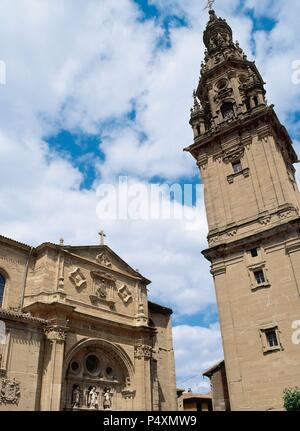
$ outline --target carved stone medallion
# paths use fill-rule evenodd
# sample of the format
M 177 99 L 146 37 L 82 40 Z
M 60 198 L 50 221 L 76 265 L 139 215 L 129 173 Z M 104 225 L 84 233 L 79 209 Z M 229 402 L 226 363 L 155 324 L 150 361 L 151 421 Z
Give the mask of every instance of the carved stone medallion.
M 3 404 L 18 404 L 20 396 L 20 385 L 15 379 L 11 380 L 9 379 L 4 378 L 0 379 L 0 405 Z
M 85 287 L 87 282 L 85 277 L 81 271 L 80 268 L 76 268 L 75 270 L 70 273 L 69 277 L 70 279 L 77 289 L 79 289 Z
M 129 303 L 129 302 L 132 298 L 132 294 L 127 285 L 122 285 L 122 286 L 118 288 L 118 293 L 122 300 L 125 304 Z
M 110 260 L 104 252 L 102 253 L 101 253 L 96 257 L 96 261 L 102 265 L 104 266 L 111 267 L 112 265 Z

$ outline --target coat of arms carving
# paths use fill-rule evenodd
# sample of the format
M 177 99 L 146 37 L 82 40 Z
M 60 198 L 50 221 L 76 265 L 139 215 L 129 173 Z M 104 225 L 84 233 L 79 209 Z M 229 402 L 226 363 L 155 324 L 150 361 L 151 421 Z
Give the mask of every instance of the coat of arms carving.
M 0 405 L 3 404 L 18 404 L 20 396 L 20 385 L 15 379 L 11 380 L 9 379 L 4 378 L 0 379 Z
M 95 305 L 99 302 L 108 302 L 113 304 L 112 297 L 112 291 L 115 285 L 115 278 L 109 274 L 102 271 L 91 271 L 91 275 L 93 280 L 93 294 L 89 296 L 91 300 Z

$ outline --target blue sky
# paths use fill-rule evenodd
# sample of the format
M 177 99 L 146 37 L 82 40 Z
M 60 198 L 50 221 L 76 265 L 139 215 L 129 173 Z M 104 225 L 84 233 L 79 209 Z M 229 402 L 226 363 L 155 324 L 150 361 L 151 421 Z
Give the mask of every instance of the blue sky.
M 188 123 L 193 90 L 197 84 L 204 50 L 201 36 L 208 18 L 204 0 L 84 0 L 38 0 L 34 2 L 19 0 L 16 10 L 8 0 L 3 0 L 4 15 L 1 19 L 0 58 L 7 63 L 7 86 L 1 86 L 0 160 L 3 177 L 0 191 L 3 234 L 34 245 L 44 241 L 57 242 L 62 235 L 69 244 L 96 244 L 99 226 L 106 231 L 108 245 L 130 264 L 152 280 L 149 293 L 151 299 L 174 309 L 174 342 L 176 354 L 178 382 L 199 391 L 209 389 L 200 372 L 222 357 L 222 352 L 214 291 L 208 264 L 200 253 L 206 246 L 207 229 L 201 189 L 197 208 L 190 209 L 194 221 L 178 220 L 127 220 L 123 221 L 99 220 L 96 211 L 98 201 L 96 190 L 99 184 L 117 184 L 119 175 L 126 175 L 134 186 L 147 186 L 153 183 L 199 184 L 200 180 L 194 159 L 182 149 L 192 143 L 192 132 Z M 269 103 L 275 103 L 278 114 L 291 133 L 298 148 L 300 86 L 292 82 L 292 62 L 300 58 L 298 23 L 300 6 L 293 1 L 265 0 L 216 0 L 216 12 L 227 19 L 233 29 L 235 37 L 251 59 L 255 60 L 266 82 Z

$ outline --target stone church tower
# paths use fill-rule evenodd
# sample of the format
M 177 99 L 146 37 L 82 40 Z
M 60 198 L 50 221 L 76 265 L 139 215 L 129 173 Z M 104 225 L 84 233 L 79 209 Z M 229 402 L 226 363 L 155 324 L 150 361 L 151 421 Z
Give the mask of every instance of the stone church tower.
M 249 61 L 237 42 L 233 42 L 232 30 L 225 20 L 217 17 L 214 11 L 210 10 L 210 18 L 204 33 L 205 59 L 201 66 L 201 74 L 198 87 L 194 94 L 194 105 L 191 111 L 191 123 L 194 133 L 194 143 L 187 149 L 197 161 L 204 186 L 205 202 L 209 229 L 208 238 L 209 248 L 202 253 L 210 262 L 216 291 L 231 406 L 233 410 L 267 410 L 283 408 L 283 390 L 288 387 L 300 386 L 300 345 L 293 343 L 293 325 L 300 320 L 300 232 L 299 195 L 293 164 L 298 161 L 288 133 L 277 117 L 272 105 L 268 105 L 265 96 L 264 82 L 254 62 Z

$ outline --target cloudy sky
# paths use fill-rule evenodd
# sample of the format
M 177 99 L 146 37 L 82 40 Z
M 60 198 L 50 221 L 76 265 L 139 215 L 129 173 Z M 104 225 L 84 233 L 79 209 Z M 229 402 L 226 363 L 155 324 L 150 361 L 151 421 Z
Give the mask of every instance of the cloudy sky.
M 33 245 L 46 241 L 58 242 L 61 236 L 70 244 L 97 244 L 99 227 L 106 231 L 108 245 L 152 281 L 149 293 L 151 299 L 174 308 L 174 339 L 179 386 L 201 391 L 208 391 L 209 384 L 200 377 L 203 370 L 222 357 L 222 352 L 214 292 L 208 265 L 199 252 L 207 246 L 206 239 L 207 230 L 201 188 L 197 208 L 185 203 L 189 217 L 147 220 L 134 217 L 130 219 L 112 220 L 101 216 L 96 188 L 104 184 L 117 185 L 121 176 L 127 176 L 130 185 L 138 190 L 147 190 L 148 184 L 200 183 L 194 159 L 181 150 L 192 143 L 192 132 L 188 123 L 193 90 L 197 84 L 203 53 L 202 33 L 207 19 L 204 0 L 0 0 L 0 60 L 6 63 L 6 85 L 0 85 L 0 161 L 1 173 L 0 200 L 0 230 L 2 234 Z M 238 40 L 250 58 L 255 59 L 267 83 L 268 101 L 275 104 L 278 114 L 289 130 L 297 148 L 300 122 L 300 75 L 294 70 L 300 57 L 299 46 L 300 38 L 299 25 L 300 3 L 293 0 L 218 0 L 215 7 L 217 13 L 229 21 Z M 140 206 L 146 205 L 147 198 L 142 194 Z

